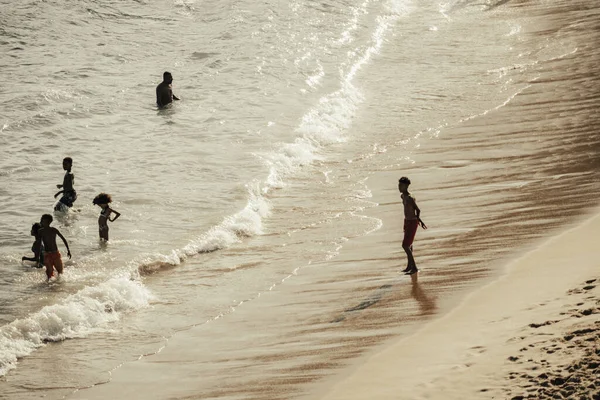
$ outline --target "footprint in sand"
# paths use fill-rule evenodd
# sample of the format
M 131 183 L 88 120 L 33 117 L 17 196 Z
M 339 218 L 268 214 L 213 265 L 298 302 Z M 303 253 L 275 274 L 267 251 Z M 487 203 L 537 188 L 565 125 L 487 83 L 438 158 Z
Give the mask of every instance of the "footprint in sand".
M 551 325 L 555 323 L 560 322 L 560 320 L 556 320 L 552 321 L 546 321 L 542 323 L 536 324 L 538 323 L 533 323 L 529 324 L 529 327 L 537 329 L 543 326 Z
M 469 356 L 474 356 L 472 357 L 479 356 L 487 351 L 487 349 L 483 346 L 476 346 L 469 348 Z

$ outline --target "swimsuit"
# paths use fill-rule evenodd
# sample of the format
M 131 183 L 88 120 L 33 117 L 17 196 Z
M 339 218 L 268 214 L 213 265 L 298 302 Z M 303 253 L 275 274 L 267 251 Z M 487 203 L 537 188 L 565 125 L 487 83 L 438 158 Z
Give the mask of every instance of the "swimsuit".
M 416 233 L 419 223 L 418 219 L 404 219 L 404 238 L 402 244 L 403 247 L 408 247 L 412 246 Z
M 44 264 L 46 268 L 46 273 L 49 280 L 54 274 L 54 268 L 56 268 L 59 273 L 62 273 L 63 267 L 60 251 L 53 251 L 51 252 L 45 252 L 44 257 Z
M 404 238 L 402 244 L 403 247 L 408 247 L 412 246 L 416 233 L 419 223 L 418 218 L 415 217 L 414 197 L 409 193 L 401 195 L 404 208 L 404 212 L 405 216 L 404 223 Z M 409 201 L 410 198 L 413 201 Z
M 59 201 L 61 203 L 68 207 L 72 207 L 74 202 L 77 198 L 77 194 L 75 190 L 73 190 L 68 192 L 64 192 L 63 195 Z
M 99 230 L 101 231 L 109 230 L 107 222 L 109 221 L 109 217 L 111 213 L 111 210 L 108 208 L 105 209 L 100 212 L 99 225 Z M 100 222 L 100 218 L 102 218 L 103 216 L 106 220 L 102 223 Z
M 63 195 L 59 201 L 61 203 L 68 207 L 72 207 L 74 202 L 77 198 L 77 194 L 73 187 L 74 178 L 70 171 L 66 171 L 63 181 Z

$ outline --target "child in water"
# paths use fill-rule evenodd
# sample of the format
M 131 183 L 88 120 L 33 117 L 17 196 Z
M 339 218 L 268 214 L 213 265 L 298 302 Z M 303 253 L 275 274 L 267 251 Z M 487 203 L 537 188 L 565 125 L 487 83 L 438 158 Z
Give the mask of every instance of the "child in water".
M 44 259 L 43 256 L 43 247 L 42 243 L 41 238 L 38 233 L 41 227 L 40 223 L 33 223 L 31 230 L 31 236 L 35 236 L 35 240 L 33 244 L 31 249 L 34 254 L 34 257 L 22 257 L 22 261 L 31 261 L 37 263 L 34 265 L 38 268 L 42 268 Z
M 98 220 L 99 228 L 99 235 L 101 240 L 107 241 L 109 240 L 108 231 L 109 233 L 108 221 L 113 222 L 122 214 L 110 208 L 108 204 L 112 202 L 112 199 L 110 195 L 105 193 L 101 193 L 95 197 L 92 203 L 101 207 L 101 212 Z M 114 218 L 110 220 L 110 214 L 115 214 Z
M 72 207 L 74 202 L 77 198 L 77 194 L 74 188 L 74 174 L 71 172 L 73 161 L 71 157 L 65 157 L 63 160 L 63 168 L 66 172 L 63 179 L 63 184 L 58 184 L 56 188 L 63 189 L 54 195 L 55 199 L 62 193 L 62 197 L 56 204 L 54 210 L 57 211 L 66 211 L 66 208 Z
M 52 215 L 44 214 L 41 218 L 40 222 L 41 226 L 38 231 L 38 235 L 40 238 L 40 253 L 43 245 L 44 251 L 44 264 L 46 268 L 47 280 L 50 281 L 50 279 L 54 274 L 54 270 L 56 268 L 59 278 L 63 271 L 63 265 L 60 252 L 58 250 L 56 239 L 57 236 L 61 238 L 67 250 L 68 257 L 71 258 L 71 253 L 67 242 L 63 235 L 55 228 L 50 226 L 53 220 Z

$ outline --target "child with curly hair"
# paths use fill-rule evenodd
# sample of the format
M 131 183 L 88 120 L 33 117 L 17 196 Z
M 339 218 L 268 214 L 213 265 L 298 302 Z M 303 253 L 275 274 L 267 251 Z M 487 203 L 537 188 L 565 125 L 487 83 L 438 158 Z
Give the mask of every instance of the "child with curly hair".
M 101 240 L 105 241 L 109 241 L 108 231 L 109 233 L 108 221 L 112 222 L 116 220 L 122 214 L 110 208 L 109 205 L 112 201 L 111 195 L 105 193 L 101 193 L 95 197 L 92 203 L 101 207 L 100 215 L 98 220 L 99 228 L 99 235 Z M 110 219 L 111 214 L 115 214 L 114 218 Z

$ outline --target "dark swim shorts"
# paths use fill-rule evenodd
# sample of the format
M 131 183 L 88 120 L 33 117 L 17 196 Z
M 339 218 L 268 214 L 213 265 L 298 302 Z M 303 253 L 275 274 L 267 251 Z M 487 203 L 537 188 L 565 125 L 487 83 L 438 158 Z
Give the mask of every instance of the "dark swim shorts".
M 76 191 L 72 191 L 68 192 L 65 192 L 59 201 L 61 203 L 68 207 L 72 207 L 74 202 L 77 198 L 77 196 Z

